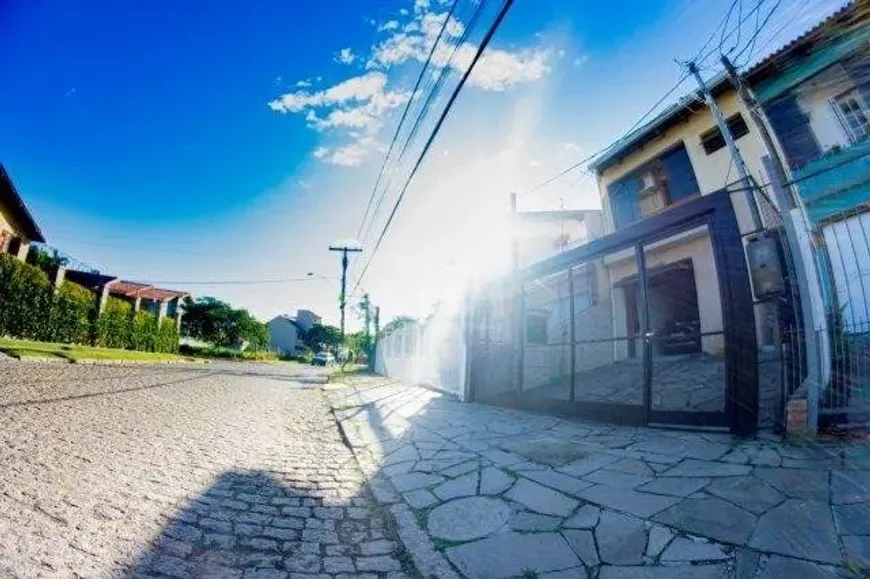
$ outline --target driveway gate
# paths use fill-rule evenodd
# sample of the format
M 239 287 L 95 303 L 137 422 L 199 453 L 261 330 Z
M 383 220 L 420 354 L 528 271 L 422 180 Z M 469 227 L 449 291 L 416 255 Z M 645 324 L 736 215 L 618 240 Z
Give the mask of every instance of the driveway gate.
M 612 234 L 523 269 L 513 281 L 489 289 L 477 300 L 473 311 L 470 360 L 471 394 L 478 401 L 537 409 L 626 424 L 661 424 L 725 428 L 740 435 L 755 432 L 758 409 L 756 330 L 751 289 L 738 226 L 728 192 L 723 190 L 674 207 Z

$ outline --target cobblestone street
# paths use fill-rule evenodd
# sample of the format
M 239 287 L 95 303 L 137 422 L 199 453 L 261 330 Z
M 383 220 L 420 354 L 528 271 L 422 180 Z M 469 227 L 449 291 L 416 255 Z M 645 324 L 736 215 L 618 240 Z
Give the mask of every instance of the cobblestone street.
M 324 375 L 294 365 L 83 366 L 0 361 L 0 576 L 113 577 L 117 576 L 226 577 L 398 577 L 414 576 L 384 517 L 362 489 L 362 475 L 340 436 L 318 385 Z

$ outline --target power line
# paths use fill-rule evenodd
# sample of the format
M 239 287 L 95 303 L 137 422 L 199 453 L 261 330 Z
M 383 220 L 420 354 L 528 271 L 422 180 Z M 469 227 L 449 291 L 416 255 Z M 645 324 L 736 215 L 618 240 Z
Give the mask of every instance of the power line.
M 687 72 L 680 78 L 674 86 L 670 89 L 651 107 L 620 137 L 611 144 L 601 148 L 561 171 L 555 175 L 537 184 L 521 193 L 520 196 L 528 195 L 548 185 L 585 164 L 613 147 L 628 136 L 646 120 L 648 116 L 654 112 L 661 104 L 675 92 L 691 74 Z
M 525 196 L 541 189 L 561 178 L 565 175 L 579 168 L 613 147 L 629 136 L 635 130 L 667 99 L 690 77 L 691 73 L 685 72 L 673 87 L 669 90 L 626 131 L 612 143 L 601 148 L 549 178 L 520 193 L 520 196 Z M 693 61 L 699 66 L 715 52 L 716 48 L 702 54 L 721 27 L 722 35 L 719 48 L 727 40 L 754 14 L 758 12 L 765 0 L 759 0 L 756 5 L 739 19 L 734 29 L 725 35 L 725 26 L 738 0 L 733 0 L 725 20 L 718 26 L 714 30 Z
M 754 44 L 760 34 L 769 23 L 770 19 L 781 3 L 781 0 L 776 0 L 773 6 L 767 14 L 761 24 L 756 26 L 756 28 L 750 40 L 743 49 L 734 56 L 734 60 L 736 60 Z
M 481 0 L 466 25 L 462 35 L 454 45 L 452 52 L 440 70 L 437 78 L 421 108 L 395 163 L 397 167 L 404 157 L 411 143 L 415 139 L 422 121 L 435 98 L 441 92 L 453 59 L 459 48 L 465 43 L 477 24 L 478 19 L 488 0 Z M 394 174 L 392 171 L 372 215 L 372 219 L 362 239 L 366 241 L 374 225 L 374 220 L 392 184 Z
M 357 233 L 357 239 L 359 239 L 361 234 L 386 167 L 398 138 L 404 122 L 413 102 L 420 85 L 431 62 L 437 46 L 449 24 L 459 0 L 454 0 L 447 15 L 442 25 L 416 81 L 408 101 L 404 109 L 375 182 Z
M 421 152 L 404 185 L 385 225 L 360 275 L 357 279 L 354 290 L 359 286 L 373 260 L 395 216 L 407 190 L 441 128 L 455 101 L 490 42 L 513 4 L 513 0 L 504 0 L 501 9 L 478 47 L 474 57 L 450 97 Z

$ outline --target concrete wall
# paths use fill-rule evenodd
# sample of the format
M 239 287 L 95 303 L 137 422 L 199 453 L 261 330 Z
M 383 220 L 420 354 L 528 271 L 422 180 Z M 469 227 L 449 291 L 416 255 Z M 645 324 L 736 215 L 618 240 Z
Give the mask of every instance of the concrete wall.
M 294 354 L 299 341 L 298 329 L 294 324 L 287 320 L 277 316 L 268 322 L 267 326 L 270 332 L 270 347 L 272 350 L 279 351 L 286 354 Z
M 376 348 L 375 371 L 379 374 L 399 379 L 410 383 L 429 386 L 464 397 L 466 353 L 465 336 L 465 313 L 458 308 L 446 306 L 440 308 L 423 323 L 406 326 L 380 339 Z

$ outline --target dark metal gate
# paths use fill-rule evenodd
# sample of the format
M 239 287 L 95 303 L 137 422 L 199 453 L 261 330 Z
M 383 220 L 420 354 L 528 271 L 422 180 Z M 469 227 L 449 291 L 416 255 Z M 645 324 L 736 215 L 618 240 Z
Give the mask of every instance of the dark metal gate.
M 756 333 L 751 291 L 739 230 L 728 192 L 720 191 L 675 207 L 578 248 L 536 264 L 518 273 L 517 279 L 484 292 L 474 307 L 470 360 L 472 396 L 479 401 L 571 414 L 605 421 L 628 424 L 662 424 L 726 428 L 741 435 L 755 432 L 757 416 Z

